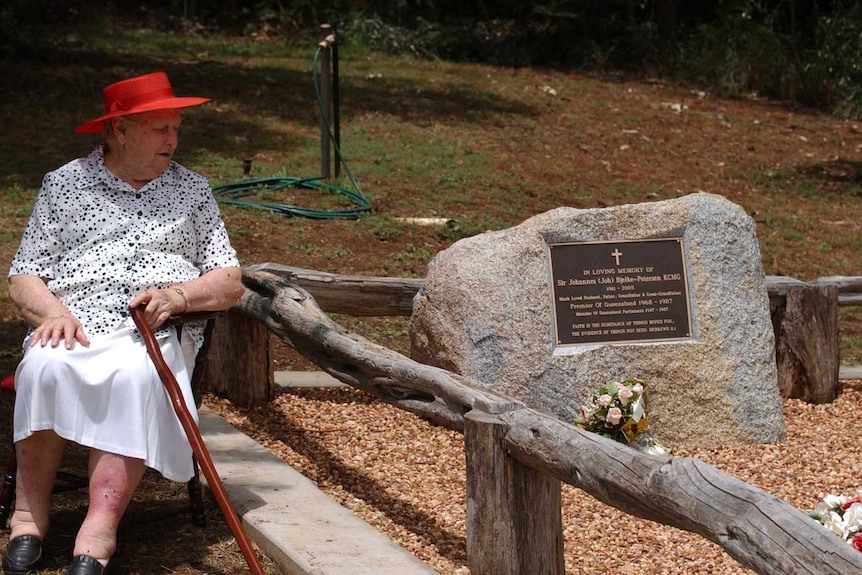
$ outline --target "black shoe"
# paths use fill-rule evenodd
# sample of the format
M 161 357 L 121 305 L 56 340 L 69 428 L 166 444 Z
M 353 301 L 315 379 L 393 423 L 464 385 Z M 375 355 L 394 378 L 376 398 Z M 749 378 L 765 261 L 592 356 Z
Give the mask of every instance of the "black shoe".
M 2 559 L 2 567 L 5 574 L 10 575 L 23 575 L 34 570 L 42 556 L 42 541 L 39 537 L 32 535 L 25 535 L 11 539 L 8 543 Z
M 103 575 L 108 567 L 102 565 L 98 560 L 86 555 L 79 555 L 74 557 L 65 575 Z

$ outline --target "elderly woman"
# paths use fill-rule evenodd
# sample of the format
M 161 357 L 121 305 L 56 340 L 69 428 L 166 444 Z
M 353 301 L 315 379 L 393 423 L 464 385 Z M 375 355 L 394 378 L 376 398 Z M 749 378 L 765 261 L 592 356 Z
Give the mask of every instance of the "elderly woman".
M 16 499 L 9 542 L 1 563 L 6 574 L 25 573 L 37 567 L 49 525 L 50 494 L 67 440 L 89 447 L 90 505 L 76 538 L 68 575 L 102 574 L 115 549 L 118 524 L 146 467 L 154 468 L 169 480 L 186 481 L 192 476 L 192 449 L 130 316 L 129 308 L 140 306 L 180 384 L 191 413 L 196 414 L 188 379 L 202 338 L 202 326 L 189 324 L 180 335 L 165 322 L 173 315 L 185 312 L 227 309 L 243 294 L 239 264 L 206 179 L 171 160 L 177 148 L 181 108 L 205 103 L 208 99 L 175 97 L 166 74 L 159 72 L 114 83 L 103 89 L 106 114 L 75 129 L 81 133 L 102 133 L 105 141 L 90 154 L 47 174 L 9 273 L 9 294 L 31 327 L 24 343 L 25 352 L 15 376 L 14 438 L 18 462 Z

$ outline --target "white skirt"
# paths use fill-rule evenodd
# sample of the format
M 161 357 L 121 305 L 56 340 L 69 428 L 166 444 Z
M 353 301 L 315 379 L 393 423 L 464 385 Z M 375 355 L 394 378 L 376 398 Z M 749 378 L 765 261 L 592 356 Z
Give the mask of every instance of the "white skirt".
M 13 439 L 17 442 L 40 430 L 53 430 L 61 437 L 87 447 L 142 460 L 169 480 L 186 481 L 193 475 L 191 446 L 171 403 L 170 398 L 142 342 L 124 325 L 109 335 L 97 338 L 87 348 L 77 343 L 68 351 L 61 340 L 58 347 L 25 344 L 25 352 L 15 374 L 16 390 Z M 190 384 L 195 355 L 194 343 L 185 333 L 181 347 L 174 331 L 159 341 L 165 360 L 175 375 L 189 410 L 197 422 L 197 415 Z

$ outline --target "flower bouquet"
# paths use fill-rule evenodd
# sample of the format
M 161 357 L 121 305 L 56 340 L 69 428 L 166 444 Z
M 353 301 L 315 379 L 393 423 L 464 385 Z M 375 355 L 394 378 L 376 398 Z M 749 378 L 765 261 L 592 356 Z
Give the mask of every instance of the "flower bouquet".
M 828 494 L 818 506 L 809 515 L 817 520 L 829 530 L 840 536 L 857 550 L 862 551 L 862 488 L 852 497 Z
M 638 379 L 630 378 L 623 381 L 607 381 L 587 405 L 582 406 L 580 414 L 575 420 L 576 425 L 588 431 L 600 434 L 608 438 L 656 455 L 666 455 L 671 453 L 650 435 L 648 428 L 648 404 L 646 394 L 646 382 Z

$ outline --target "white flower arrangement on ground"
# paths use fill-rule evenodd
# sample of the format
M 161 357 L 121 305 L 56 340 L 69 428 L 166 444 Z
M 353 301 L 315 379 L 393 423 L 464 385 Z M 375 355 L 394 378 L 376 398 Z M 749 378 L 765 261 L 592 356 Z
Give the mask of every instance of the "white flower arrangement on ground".
M 633 378 L 628 378 L 622 381 L 607 381 L 586 405 L 582 406 L 580 414 L 575 420 L 576 425 L 586 430 L 656 455 L 667 455 L 671 452 L 656 441 L 648 432 L 648 406 L 645 381 Z
M 855 496 L 846 496 L 827 494 L 819 505 L 809 515 L 817 520 L 828 529 L 845 540 L 857 550 L 862 551 L 862 489 L 858 489 Z

